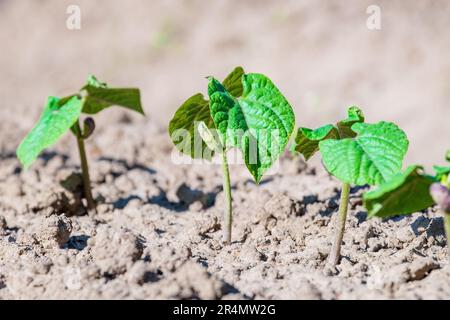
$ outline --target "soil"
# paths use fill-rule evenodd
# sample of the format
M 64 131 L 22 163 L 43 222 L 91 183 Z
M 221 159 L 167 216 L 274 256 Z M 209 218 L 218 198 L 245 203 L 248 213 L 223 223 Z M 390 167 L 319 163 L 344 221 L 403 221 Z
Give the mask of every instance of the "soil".
M 203 87 L 205 83 L 191 81 L 216 70 L 222 76 L 240 60 L 245 66 L 271 75 L 296 107 L 297 125 L 320 126 L 318 114 L 325 114 L 324 122 L 342 116 L 347 100 L 367 103 L 367 114 L 375 121 L 383 119 L 394 120 L 404 127 L 413 143 L 407 159 L 428 165 L 441 161 L 444 142 L 448 142 L 449 92 L 443 85 L 450 74 L 444 48 L 450 47 L 449 38 L 435 30 L 445 30 L 450 7 L 447 2 L 431 2 L 420 11 L 397 2 L 385 2 L 385 33 L 367 38 L 365 6 L 330 5 L 319 1 L 307 5 L 289 0 L 285 7 L 264 0 L 265 8 L 254 9 L 248 1 L 239 2 L 236 19 L 230 19 L 232 5 L 214 1 L 208 7 L 210 16 L 194 21 L 189 13 L 204 7 L 203 1 L 177 3 L 137 1 L 104 3 L 101 11 L 111 19 L 105 22 L 94 13 L 94 2 L 80 1 L 86 16 L 84 31 L 78 34 L 54 26 L 65 21 L 64 1 L 49 0 L 30 3 L 0 0 L 0 30 L 12 30 L 14 37 L 0 35 L 5 47 L 17 50 L 17 55 L 1 53 L 0 150 L 0 299 L 396 299 L 448 299 L 450 295 L 450 266 L 442 219 L 436 208 L 393 219 L 367 219 L 360 198 L 366 187 L 352 187 L 341 262 L 335 269 L 327 266 L 339 200 L 340 184 L 323 169 L 317 157 L 307 164 L 299 157 L 285 153 L 272 172 L 257 186 L 243 165 L 231 164 L 231 174 L 234 216 L 232 245 L 223 246 L 221 225 L 224 204 L 220 164 L 180 163 L 167 133 L 167 121 L 184 98 Z M 117 110 L 109 110 L 97 117 L 97 129 L 87 143 L 94 197 L 98 203 L 97 212 L 87 212 L 80 182 L 78 156 L 74 139 L 68 134 L 58 144 L 44 152 L 28 171 L 22 170 L 15 156 L 16 147 L 38 116 L 47 93 L 77 89 L 88 69 L 95 71 L 101 80 L 136 85 L 142 89 L 147 118 Z M 142 44 L 150 31 L 165 23 L 159 17 L 170 17 L 169 44 L 149 49 Z M 434 108 L 418 121 L 418 111 L 430 100 Z M 440 140 L 431 144 L 427 132 L 432 129 L 439 130 Z M 52 59 L 48 45 L 53 40 L 61 50 Z M 361 49 L 365 58 L 343 57 L 357 49 Z M 264 38 L 253 37 L 255 30 L 269 30 Z M 29 33 L 34 26 L 31 21 L 39 21 L 39 34 Z M 408 44 L 408 61 L 399 49 Z M 217 21 L 227 23 L 228 28 L 217 30 Z M 35 14 L 31 19 L 20 19 L 26 11 Z M 239 25 L 241 15 L 248 17 L 246 26 Z M 315 76 L 310 76 L 324 61 L 328 61 Z M 299 62 L 306 72 L 293 72 Z M 131 21 L 141 21 L 143 28 L 137 28 Z M 200 51 L 213 56 L 203 60 Z M 156 20 L 147 22 L 146 11 Z M 79 66 L 71 71 L 71 60 Z M 383 68 L 370 66 L 381 61 Z M 420 91 L 414 81 L 420 77 Z M 110 39 L 111 29 L 118 37 Z M 328 97 L 318 102 L 317 95 Z M 360 30 L 352 24 L 362 23 Z M 86 54 L 90 50 L 103 54 Z
M 343 258 L 335 270 L 328 267 L 326 261 L 330 249 L 339 198 L 339 183 L 325 172 L 320 165 L 308 165 L 300 158 L 285 153 L 274 172 L 256 186 L 241 165 L 231 165 L 231 173 L 234 203 L 233 244 L 223 247 L 221 227 L 223 208 L 220 165 L 173 164 L 171 143 L 165 130 L 149 129 L 148 123 L 135 123 L 131 131 L 129 123 L 116 122 L 110 129 L 106 129 L 89 143 L 91 151 L 95 148 L 103 156 L 91 162 L 94 195 L 99 203 L 97 213 L 84 211 L 80 194 L 69 188 L 66 177 L 76 181 L 77 164 L 75 156 L 58 152 L 46 154 L 26 173 L 21 170 L 16 159 L 12 156 L 1 159 L 0 203 L 2 215 L 0 226 L 0 298 L 19 298 L 42 299 L 50 298 L 213 299 L 293 299 L 402 298 L 415 299 L 448 298 L 450 293 L 450 272 L 442 219 L 434 210 L 383 221 L 379 219 L 366 220 L 366 213 L 360 202 L 364 188 L 352 188 L 349 216 L 342 250 Z M 135 131 L 146 130 L 152 138 L 136 135 Z M 130 145 L 116 144 L 119 139 L 134 142 Z M 132 160 L 115 156 L 121 154 L 132 155 Z

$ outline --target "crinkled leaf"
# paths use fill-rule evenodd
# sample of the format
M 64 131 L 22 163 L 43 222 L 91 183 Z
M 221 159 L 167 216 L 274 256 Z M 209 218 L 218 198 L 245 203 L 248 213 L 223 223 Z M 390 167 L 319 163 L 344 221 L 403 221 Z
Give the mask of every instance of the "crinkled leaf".
M 198 131 L 198 126 L 200 122 L 203 122 L 207 128 L 214 129 L 215 127 L 210 114 L 209 102 L 204 99 L 203 95 L 199 93 L 191 97 L 182 104 L 175 114 L 169 124 L 169 133 L 173 142 L 178 150 L 194 158 L 204 158 L 209 160 L 212 156 L 214 152 L 212 149 L 208 148 L 207 144 L 203 141 Z
M 353 106 L 348 109 L 348 118 L 337 123 L 337 127 L 339 131 L 339 134 L 341 139 L 348 138 L 352 138 L 356 136 L 356 133 L 350 128 L 356 123 L 364 122 L 365 119 L 362 110 L 356 106 Z
M 241 147 L 243 134 L 249 130 L 241 107 L 237 100 L 230 95 L 219 81 L 211 77 L 208 86 L 208 92 L 210 96 L 210 108 L 211 114 L 219 135 L 222 145 L 226 147 Z
M 353 137 L 356 135 L 351 128 L 352 125 L 358 122 L 364 122 L 364 117 L 362 112 L 357 106 L 353 106 L 348 109 L 348 115 L 347 119 L 340 121 L 336 126 L 329 124 L 313 130 L 311 129 L 302 127 L 298 129 L 292 149 L 300 153 L 304 156 L 305 160 L 309 160 L 319 149 L 319 142 L 328 139 L 339 139 Z
M 366 185 L 364 184 L 377 185 L 386 182 L 401 170 L 403 159 L 408 147 L 408 141 L 406 135 L 399 127 L 392 123 L 388 122 L 380 122 L 376 124 L 356 123 L 350 128 L 358 134 L 354 139 L 348 138 L 340 140 L 325 140 L 320 142 L 319 145 L 324 164 L 327 170 L 341 181 L 358 185 Z
M 380 185 L 375 189 L 365 193 L 363 197 L 364 204 L 368 212 L 368 217 L 389 217 L 402 214 L 408 214 L 423 210 L 433 205 L 434 202 L 430 195 L 429 188 L 435 181 L 432 177 L 422 174 L 422 166 L 410 166 L 402 173 L 396 175 L 388 181 Z
M 224 146 L 229 147 L 239 147 L 243 152 L 246 165 L 256 182 L 259 182 L 263 175 L 284 150 L 295 125 L 295 118 L 292 108 L 276 86 L 266 76 L 259 74 L 248 74 L 242 76 L 243 92 L 241 97 L 235 98 L 228 92 L 219 86 L 217 79 L 210 79 L 209 89 L 211 114 Z
M 339 139 L 339 135 L 338 131 L 335 126 L 331 125 L 326 125 L 319 128 L 313 130 L 308 128 L 299 128 L 297 134 L 295 138 L 295 145 L 294 150 L 300 153 L 304 156 L 305 160 L 309 160 L 319 149 L 319 142 L 323 140 L 330 139 Z
M 241 67 L 236 67 L 225 79 L 222 83 L 225 89 L 234 97 L 239 97 L 242 95 L 243 91 L 242 77 L 245 73 L 243 68 Z
M 106 108 L 113 106 L 120 106 L 137 112 L 144 115 L 141 103 L 140 92 L 138 88 L 108 88 L 106 84 L 100 82 L 93 76 L 89 76 L 87 83 L 82 89 L 82 90 L 86 91 L 86 97 L 82 112 L 88 114 L 95 114 Z
M 39 120 L 32 130 L 26 136 L 17 149 L 17 155 L 24 168 L 27 169 L 42 151 L 56 143 L 59 139 L 78 119 L 81 113 L 83 103 L 82 99 L 74 96 L 61 106 L 59 104 L 59 98 L 55 97 L 49 97 L 43 112 Z

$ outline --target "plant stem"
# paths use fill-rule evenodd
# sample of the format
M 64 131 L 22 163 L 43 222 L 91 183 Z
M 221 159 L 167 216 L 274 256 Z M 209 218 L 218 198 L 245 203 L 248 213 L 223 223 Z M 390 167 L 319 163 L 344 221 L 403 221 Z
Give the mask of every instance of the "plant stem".
M 450 260 L 450 212 L 443 211 L 444 215 L 444 223 L 446 235 L 447 241 L 447 246 L 449 257 Z
M 347 215 L 349 197 L 350 189 L 350 183 L 343 183 L 341 193 L 339 211 L 338 221 L 336 233 L 335 240 L 330 253 L 329 260 L 330 265 L 334 267 L 338 264 L 340 257 L 341 245 L 342 243 Z
M 228 163 L 227 155 L 225 150 L 223 150 L 222 155 L 222 160 L 223 182 L 223 192 L 224 190 L 226 204 L 224 214 L 224 240 L 225 244 L 231 244 L 232 222 L 232 203 L 231 192 L 230 179 Z
M 78 120 L 75 124 L 77 133 L 76 137 L 77 139 L 78 146 L 81 164 L 83 184 L 84 190 L 84 195 L 86 199 L 88 208 L 90 210 L 95 209 L 95 203 L 92 195 L 90 178 L 89 171 L 85 148 L 84 139 L 82 135 L 81 129 Z

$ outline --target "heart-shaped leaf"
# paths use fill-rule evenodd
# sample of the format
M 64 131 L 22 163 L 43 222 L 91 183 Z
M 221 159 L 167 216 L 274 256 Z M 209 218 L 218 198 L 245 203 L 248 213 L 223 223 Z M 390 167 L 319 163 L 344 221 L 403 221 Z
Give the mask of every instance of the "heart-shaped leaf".
M 355 136 L 356 134 L 351 128 L 352 125 L 358 122 L 364 122 L 364 117 L 362 111 L 356 105 L 348 108 L 348 115 L 347 119 L 341 121 L 336 124 L 336 126 L 329 124 L 313 130 L 308 128 L 302 127 L 298 129 L 292 148 L 295 151 L 303 155 L 305 160 L 309 160 L 319 149 L 319 142 L 324 140 L 350 138 Z
M 376 216 L 384 218 L 402 214 L 408 214 L 423 210 L 433 205 L 434 203 L 429 191 L 431 185 L 435 182 L 434 178 L 423 174 L 423 168 L 420 166 L 410 166 L 402 173 L 396 175 L 388 181 L 380 185 L 375 189 L 365 193 L 363 197 L 364 205 L 367 210 L 369 218 Z
M 59 103 L 60 99 L 56 97 L 49 97 L 43 112 L 38 122 L 22 141 L 17 150 L 17 155 L 24 168 L 27 169 L 42 151 L 56 143 L 59 139 L 78 119 L 81 113 L 83 104 L 83 100 L 76 96 L 72 96 L 62 107 Z
M 408 147 L 408 141 L 406 135 L 399 127 L 392 123 L 383 121 L 376 124 L 356 123 L 350 128 L 358 135 L 354 138 L 348 138 L 340 140 L 324 140 L 319 143 L 319 148 L 322 155 L 324 165 L 329 172 L 343 182 L 359 185 L 366 185 L 364 184 L 377 185 L 386 182 L 401 170 L 403 159 Z
M 243 152 L 246 165 L 256 182 L 259 182 L 263 175 L 284 150 L 295 125 L 295 117 L 291 106 L 270 79 L 260 74 L 248 74 L 242 76 L 243 95 L 235 99 L 216 79 L 210 78 L 209 90 L 211 114 L 224 146 L 229 147 L 239 147 Z

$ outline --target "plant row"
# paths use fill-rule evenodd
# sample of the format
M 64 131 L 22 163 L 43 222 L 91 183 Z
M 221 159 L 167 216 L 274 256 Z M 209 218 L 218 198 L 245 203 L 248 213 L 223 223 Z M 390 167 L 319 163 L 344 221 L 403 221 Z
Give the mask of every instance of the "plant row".
M 335 237 L 328 261 L 333 266 L 339 263 L 341 246 L 344 233 L 351 187 L 369 185 L 374 187 L 362 196 L 369 218 L 377 216 L 384 218 L 417 212 L 437 204 L 443 213 L 448 242 L 450 244 L 450 166 L 434 166 L 434 174 L 426 174 L 422 166 L 413 165 L 402 171 L 403 163 L 409 144 L 406 134 L 396 124 L 389 122 L 366 123 L 362 110 L 355 106 L 348 108 L 348 117 L 334 124 L 327 124 L 315 129 L 301 127 L 297 129 L 290 150 L 308 160 L 319 152 L 325 169 L 342 183 L 340 202 Z M 267 76 L 261 74 L 245 73 L 241 67 L 237 67 L 221 82 L 213 77 L 208 77 L 207 98 L 201 93 L 193 95 L 179 107 L 169 124 L 169 134 L 177 150 L 191 157 L 210 160 L 216 155 L 221 158 L 223 175 L 223 188 L 225 199 L 223 226 L 224 242 L 228 244 L 232 242 L 232 196 L 227 151 L 235 147 L 241 151 L 245 164 L 257 184 L 287 147 L 295 129 L 295 115 L 288 101 Z M 96 203 L 92 195 L 88 164 L 84 142 L 94 133 L 95 123 L 91 117 L 87 117 L 81 122 L 81 114 L 93 115 L 111 106 L 121 106 L 143 114 L 139 90 L 134 88 L 111 88 L 90 75 L 87 82 L 79 91 L 64 98 L 50 97 L 38 122 L 22 141 L 17 150 L 18 157 L 24 167 L 29 167 L 42 151 L 57 142 L 64 133 L 70 130 L 76 138 L 80 156 L 84 193 L 88 209 L 95 210 Z M 450 162 L 450 150 L 446 155 L 446 160 Z

